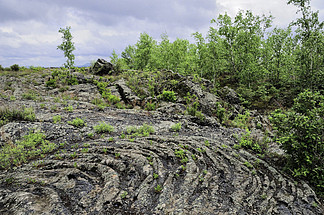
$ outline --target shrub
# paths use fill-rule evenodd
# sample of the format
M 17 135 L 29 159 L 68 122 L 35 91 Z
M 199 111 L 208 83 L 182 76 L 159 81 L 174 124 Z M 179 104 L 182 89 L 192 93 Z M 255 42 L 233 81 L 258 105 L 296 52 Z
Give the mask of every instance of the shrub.
M 138 128 L 136 127 L 128 127 L 126 133 L 132 137 L 144 137 L 148 136 L 156 131 L 154 129 L 153 127 L 146 124 L 143 124 L 142 126 Z
M 324 149 L 324 96 L 317 92 L 306 90 L 298 95 L 294 102 L 292 109 L 288 111 L 277 110 L 273 112 L 270 119 L 274 127 L 277 131 L 276 136 L 276 140 L 287 154 L 287 163 L 286 168 L 292 172 L 293 176 L 297 177 L 301 177 L 309 181 L 312 185 L 316 187 L 320 195 L 324 195 L 324 161 L 323 157 Z
M 19 71 L 19 69 L 20 69 L 18 64 L 15 64 L 11 66 L 10 65 L 10 69 L 13 71 Z
M 72 125 L 76 127 L 82 127 L 86 126 L 86 123 L 80 118 L 76 118 L 72 121 L 68 121 L 68 124 Z
M 0 126 L 1 126 L 13 121 L 33 121 L 35 120 L 35 116 L 34 109 L 32 108 L 17 109 L 15 108 L 3 107 L 5 108 L 0 108 Z
M 95 126 L 94 125 L 94 130 L 98 133 L 106 133 L 113 132 L 114 128 L 109 124 L 104 123 L 106 122 L 101 122 L 101 123 Z
M 55 115 L 57 116 L 53 116 L 52 120 L 53 118 L 53 123 L 55 124 L 59 122 L 61 122 L 61 116 L 59 115 Z
M 16 144 L 5 144 L 3 148 L 0 151 L 0 163 L 1 167 L 6 169 L 11 167 L 13 165 L 17 166 L 26 163 L 30 160 L 43 154 L 51 152 L 57 148 L 56 145 L 45 140 L 45 135 L 40 132 L 30 132 L 29 134 L 24 136 L 21 140 L 16 142 Z
M 158 98 L 164 100 L 164 101 L 175 102 L 176 100 L 177 99 L 174 91 L 167 91 L 163 90 L 162 94 L 158 96 Z
M 181 127 L 182 125 L 180 121 L 179 123 L 177 123 L 171 126 L 171 130 L 175 132 L 177 132 L 181 130 Z

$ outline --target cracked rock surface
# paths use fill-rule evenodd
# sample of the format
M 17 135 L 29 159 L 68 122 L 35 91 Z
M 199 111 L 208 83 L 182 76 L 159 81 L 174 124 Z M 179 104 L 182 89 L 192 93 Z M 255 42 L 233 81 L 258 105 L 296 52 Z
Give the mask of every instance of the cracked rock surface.
M 167 108 L 162 111 L 149 111 L 138 109 L 119 109 L 111 107 L 99 109 L 89 101 L 101 94 L 89 83 L 71 87 L 67 93 L 81 98 L 77 100 L 69 100 L 64 104 L 53 100 L 56 92 L 47 90 L 40 84 L 37 90 L 44 100 L 40 102 L 20 98 L 22 91 L 18 84 L 15 91 L 16 100 L 0 97 L 0 105 L 12 107 L 34 107 L 36 118 L 35 122 L 19 121 L 11 122 L 0 127 L 0 135 L 1 145 L 9 142 L 14 143 L 29 132 L 31 128 L 41 131 L 45 134 L 47 140 L 56 144 L 57 149 L 53 152 L 11 169 L 0 169 L 0 214 L 6 215 L 19 214 L 171 214 L 286 214 L 323 214 L 320 204 L 313 190 L 306 183 L 296 183 L 265 161 L 245 150 L 232 148 L 237 142 L 233 135 L 236 130 L 220 127 L 217 123 L 199 124 L 190 116 L 171 113 Z M 148 136 L 127 137 L 127 128 L 141 126 L 144 124 L 152 126 L 155 131 Z M 101 122 L 113 125 L 114 129 L 111 133 L 97 134 L 93 128 Z M 79 128 L 67 123 L 77 117 L 86 121 L 86 126 Z M 181 122 L 182 128 L 176 132 L 169 128 Z M 59 114 L 62 118 L 60 122 L 55 124 L 51 118 Z M 65 111 L 65 106 L 73 106 L 73 112 Z M 13 83 L 18 83 L 20 79 L 11 77 Z M 3 76 L 0 80 L 2 84 L 7 81 Z M 41 108 L 40 103 L 45 104 Z

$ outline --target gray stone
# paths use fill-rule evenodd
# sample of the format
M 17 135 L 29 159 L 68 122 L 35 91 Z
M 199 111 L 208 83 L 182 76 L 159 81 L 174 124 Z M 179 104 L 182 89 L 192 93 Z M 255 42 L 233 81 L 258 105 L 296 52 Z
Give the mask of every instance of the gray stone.
M 97 75 L 110 75 L 114 73 L 114 68 L 112 64 L 103 59 L 98 59 L 90 70 L 92 74 Z

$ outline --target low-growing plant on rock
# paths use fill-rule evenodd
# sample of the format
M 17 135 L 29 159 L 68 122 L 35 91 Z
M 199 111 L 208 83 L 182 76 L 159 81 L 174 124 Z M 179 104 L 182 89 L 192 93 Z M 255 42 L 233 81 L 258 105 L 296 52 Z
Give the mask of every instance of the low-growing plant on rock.
M 146 137 L 155 132 L 154 128 L 153 127 L 148 125 L 144 123 L 142 126 L 138 127 L 133 127 L 135 126 L 129 127 L 127 128 L 126 133 L 130 136 L 128 136 L 129 138 L 136 137 Z
M 179 132 L 181 129 L 181 127 L 182 125 L 180 121 L 179 123 L 177 123 L 171 126 L 171 130 L 175 132 Z
M 0 110 L 0 126 L 1 126 L 13 121 L 33 121 L 35 120 L 35 116 L 34 109 L 32 108 L 22 108 L 24 109 L 17 108 L 1 107 Z
M 53 120 L 54 125 L 55 124 L 61 122 L 61 116 L 59 115 L 55 115 L 57 116 L 53 116 L 53 119 L 52 117 Z
M 75 118 L 74 120 L 70 121 L 68 121 L 68 124 L 73 125 L 73 126 L 81 128 L 82 127 L 86 126 L 86 124 L 83 119 L 79 118 Z
M 158 184 L 155 188 L 154 187 L 155 192 L 159 193 L 162 192 L 162 188 L 163 189 L 161 185 Z
M 175 102 L 177 98 L 174 91 L 169 91 L 163 90 L 162 94 L 158 96 L 158 98 L 164 100 L 164 101 Z
M 112 125 L 111 127 L 111 125 L 104 122 L 99 123 L 98 125 L 94 126 L 94 131 L 95 129 L 96 133 L 108 133 L 113 132 L 114 129 Z
M 12 165 L 18 166 L 22 164 L 27 162 L 32 159 L 43 155 L 47 153 L 51 152 L 58 147 L 53 143 L 48 142 L 50 141 L 45 140 L 46 136 L 41 132 L 31 132 L 27 135 L 26 135 L 20 140 L 13 144 L 8 143 L 3 146 L 0 151 L 0 166 L 5 169 L 12 167 Z

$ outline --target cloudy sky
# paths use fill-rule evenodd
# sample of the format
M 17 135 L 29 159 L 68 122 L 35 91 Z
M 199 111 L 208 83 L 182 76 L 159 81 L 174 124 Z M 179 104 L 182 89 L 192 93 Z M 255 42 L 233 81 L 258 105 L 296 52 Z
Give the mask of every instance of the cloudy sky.
M 234 17 L 239 10 L 252 10 L 254 14 L 271 14 L 275 17 L 274 26 L 286 27 L 290 22 L 296 18 L 296 7 L 286 4 L 286 0 L 0 0 L 0 65 L 6 67 L 15 64 L 22 66 L 62 66 L 65 61 L 62 51 L 57 50 L 57 46 L 62 42 L 61 35 L 58 31 L 61 27 L 70 26 L 76 49 L 74 53 L 76 57 L 75 65 L 83 65 L 99 58 L 108 59 L 114 49 L 118 54 L 128 45 L 134 45 L 139 37 L 140 33 L 145 32 L 159 41 L 161 33 L 167 33 L 171 42 L 178 37 L 192 40 L 191 34 L 195 32 L 206 34 L 210 26 L 210 20 L 225 12 Z M 320 10 L 320 20 L 324 21 L 324 7 L 323 0 L 312 0 L 312 11 Z

